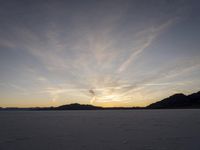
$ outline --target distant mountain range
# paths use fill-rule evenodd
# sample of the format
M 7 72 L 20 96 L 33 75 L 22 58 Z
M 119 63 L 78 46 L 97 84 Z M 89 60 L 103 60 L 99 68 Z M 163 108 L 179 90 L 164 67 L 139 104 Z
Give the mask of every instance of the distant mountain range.
M 95 106 L 86 104 L 82 104 L 74 103 L 73 104 L 69 104 L 63 105 L 56 107 L 39 107 L 23 108 L 13 107 L 1 108 L 0 106 L 0 110 L 12 110 L 16 111 L 21 110 L 42 110 L 40 111 L 47 110 L 112 110 L 127 109 L 139 109 L 142 107 L 108 107 L 104 108 L 106 107 Z
M 162 100 L 149 105 L 145 108 L 157 109 L 170 108 L 168 109 L 173 108 L 200 108 L 200 92 L 196 92 L 198 93 L 194 93 L 190 95 L 178 94 L 176 94 Z
M 181 93 L 180 94 L 176 94 L 162 100 L 151 104 L 145 107 L 111 107 L 107 108 L 96 106 L 83 104 L 79 104 L 77 103 L 64 105 L 56 107 L 42 107 L 24 108 L 19 108 L 15 107 L 7 108 L 1 108 L 0 106 L 0 110 L 109 110 L 128 109 L 169 109 L 194 108 L 200 108 L 200 90 L 199 92 L 191 94 L 192 95 L 185 95 Z
M 56 110 L 91 110 L 104 109 L 101 107 L 99 107 L 91 105 L 86 105 L 76 103 L 72 104 L 64 105 L 54 108 Z

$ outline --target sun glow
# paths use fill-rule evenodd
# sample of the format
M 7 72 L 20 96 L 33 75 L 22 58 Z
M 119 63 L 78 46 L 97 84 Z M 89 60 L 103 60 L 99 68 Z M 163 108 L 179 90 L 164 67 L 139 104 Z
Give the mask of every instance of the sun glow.
M 91 104 L 98 104 L 96 103 L 103 105 L 105 103 L 111 103 L 124 101 L 123 95 L 118 91 L 115 90 L 113 86 L 113 88 L 108 87 L 110 88 L 107 88 L 95 89 L 89 90 L 89 92 L 92 96 L 91 100 L 90 101 Z
M 44 1 L 38 3 L 33 1 L 27 6 L 14 0 L 12 4 L 10 2 L 0 5 L 0 11 L 2 22 L 0 26 L 0 106 L 52 106 L 72 103 L 89 104 L 100 106 L 144 106 L 174 93 L 181 93 L 188 94 L 193 92 L 199 90 L 200 84 L 199 76 L 200 70 L 199 22 L 197 20 L 199 10 L 197 6 L 189 2 L 182 2 L 181 0 L 171 3 L 160 1 L 155 1 L 148 3 L 139 0 L 99 1 L 86 1 L 78 3 L 73 1 L 60 1 L 62 0 L 48 2 Z M 189 17 L 193 15 L 197 17 Z

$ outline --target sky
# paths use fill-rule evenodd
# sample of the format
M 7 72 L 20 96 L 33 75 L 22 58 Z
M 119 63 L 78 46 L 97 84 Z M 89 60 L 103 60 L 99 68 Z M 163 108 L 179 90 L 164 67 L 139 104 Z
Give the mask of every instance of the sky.
M 146 106 L 151 103 L 162 99 L 176 93 L 190 94 L 200 90 L 200 11 L 200 2 L 196 0 L 88 0 L 5 0 L 0 2 L 0 107 L 24 107 L 47 106 L 56 106 L 73 103 L 89 104 L 107 107 L 126 106 Z

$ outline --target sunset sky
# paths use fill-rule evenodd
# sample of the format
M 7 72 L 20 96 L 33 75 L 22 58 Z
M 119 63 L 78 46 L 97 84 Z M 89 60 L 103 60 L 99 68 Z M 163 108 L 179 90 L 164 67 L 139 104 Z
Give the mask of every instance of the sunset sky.
M 102 106 L 144 106 L 176 93 L 180 93 L 189 94 L 200 90 L 200 2 L 195 0 L 98 0 L 6 0 L 0 2 L 0 107 L 14 107 L 55 106 L 72 103 L 78 103 Z

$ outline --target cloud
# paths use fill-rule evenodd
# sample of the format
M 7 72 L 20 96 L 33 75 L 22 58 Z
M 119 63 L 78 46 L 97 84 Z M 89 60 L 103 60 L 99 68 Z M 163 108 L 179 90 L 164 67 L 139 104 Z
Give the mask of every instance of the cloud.
M 132 85 L 125 87 L 124 90 L 123 94 L 124 96 L 136 90 L 141 90 L 145 88 L 146 88 L 147 85 L 156 85 L 154 82 L 161 80 L 166 80 L 175 79 L 179 77 L 181 78 L 183 76 L 189 74 L 194 71 L 200 69 L 200 62 L 198 58 L 197 59 L 189 60 L 184 59 L 184 61 L 179 61 L 181 62 L 172 63 L 175 65 L 169 65 L 168 67 L 164 67 L 164 68 L 157 72 L 153 75 L 149 75 L 148 77 L 141 80 L 137 82 Z M 172 82 L 174 83 L 170 83 L 172 85 L 170 86 L 179 85 L 185 85 L 184 83 L 180 83 Z M 163 83 L 159 83 L 161 84 L 156 84 L 159 85 L 163 85 Z M 168 82 L 167 85 L 169 85 L 169 84 Z M 166 85 L 166 83 L 164 84 Z
M 23 91 L 20 87 L 20 82 L 30 83 L 31 89 L 31 93 L 38 94 L 48 95 L 53 101 L 57 101 L 61 99 L 66 99 L 70 96 L 75 97 L 80 94 L 80 102 L 85 95 L 91 104 L 107 102 L 130 102 L 132 98 L 143 97 L 136 92 L 144 93 L 146 88 L 152 88 L 164 86 L 172 87 L 176 85 L 182 85 L 183 83 L 167 81 L 192 72 L 194 70 L 198 69 L 198 61 L 194 62 L 182 61 L 173 63 L 168 66 L 164 66 L 160 65 L 160 70 L 156 71 L 151 74 L 147 72 L 145 77 L 142 73 L 135 79 L 134 73 L 140 72 L 139 68 L 134 67 L 134 62 L 139 61 L 140 56 L 152 45 L 159 36 L 179 20 L 173 10 L 171 15 L 155 14 L 157 10 L 151 12 L 154 8 L 143 6 L 143 3 L 135 2 L 136 5 L 132 6 L 132 3 L 122 1 L 118 1 L 117 5 L 112 2 L 106 3 L 98 2 L 98 6 L 91 9 L 82 8 L 83 5 L 76 7 L 87 11 L 78 11 L 73 15 L 68 15 L 75 10 L 65 9 L 65 5 L 61 6 L 62 2 L 55 5 L 51 3 L 47 5 L 51 9 L 45 10 L 49 16 L 45 16 L 49 19 L 39 18 L 46 21 L 41 25 L 39 21 L 38 24 L 20 26 L 16 24 L 15 27 L 11 26 L 5 37 L 0 34 L 0 46 L 8 47 L 17 51 L 22 50 L 27 53 L 34 62 L 25 61 L 23 64 L 27 66 L 23 73 L 27 80 L 18 80 L 18 75 L 15 79 L 19 81 L 19 85 L 11 87 Z M 140 8 L 148 8 L 146 12 L 141 11 Z M 143 17 L 149 14 L 149 18 Z M 153 56 L 152 59 L 156 59 L 157 56 Z M 132 72 L 126 72 L 130 68 Z M 52 12 L 47 12 L 52 9 Z M 143 65 L 149 65 L 144 63 Z
M 140 54 L 147 48 L 151 45 L 155 38 L 160 35 L 161 31 L 162 32 L 172 25 L 177 19 L 178 18 L 174 19 L 174 18 L 169 20 L 164 23 L 154 27 L 149 28 L 148 30 L 141 31 L 135 36 L 140 39 L 138 41 L 142 43 L 138 48 L 133 48 L 132 52 L 129 56 L 119 67 L 117 71 L 119 73 L 120 73 L 126 70 L 127 68 L 139 55 Z

